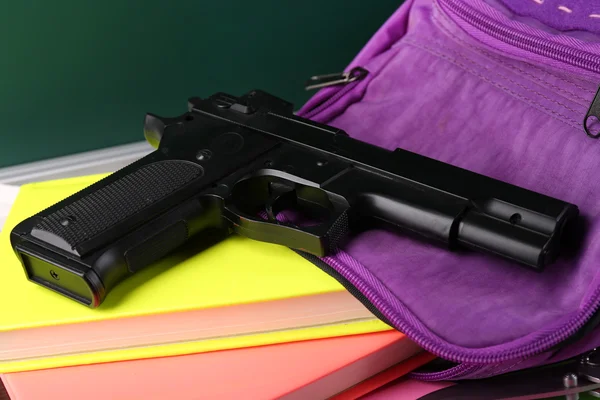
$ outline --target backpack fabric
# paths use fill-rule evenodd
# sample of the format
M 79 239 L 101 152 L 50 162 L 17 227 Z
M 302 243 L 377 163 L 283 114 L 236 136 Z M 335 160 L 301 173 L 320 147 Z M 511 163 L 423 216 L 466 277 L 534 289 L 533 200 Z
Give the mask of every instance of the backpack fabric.
M 473 0 L 407 0 L 380 28 L 344 71 L 362 66 L 367 72 L 361 79 L 321 89 L 299 110 L 298 115 L 345 130 L 352 137 L 391 150 L 401 148 L 578 205 L 581 225 L 577 227 L 576 248 L 540 273 L 476 252 L 455 252 L 391 231 L 376 229 L 354 235 L 341 245 L 337 253 L 321 259 L 362 294 L 387 322 L 430 352 L 452 364 L 438 371 L 413 374 L 423 380 L 451 380 L 481 378 L 567 359 L 600 345 L 600 328 L 596 328 L 600 303 L 600 183 L 600 141 L 587 137 L 582 123 L 600 83 L 600 38 L 599 29 L 583 29 L 588 25 L 600 26 L 600 20 L 593 17 L 568 31 L 535 20 L 531 13 L 523 15 L 508 2 Z M 582 14 L 593 13 L 588 5 Z

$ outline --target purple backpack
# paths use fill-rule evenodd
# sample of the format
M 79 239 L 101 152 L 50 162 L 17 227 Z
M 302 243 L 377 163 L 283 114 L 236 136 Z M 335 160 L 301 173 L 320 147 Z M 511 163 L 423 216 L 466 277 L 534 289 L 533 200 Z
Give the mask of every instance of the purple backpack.
M 408 0 L 388 19 L 345 70 L 347 82 L 322 88 L 299 110 L 299 115 L 345 130 L 350 136 L 391 150 L 401 148 L 578 205 L 586 230 L 577 254 L 563 258 L 540 274 L 476 252 L 456 254 L 423 241 L 376 229 L 362 233 L 348 241 L 337 254 L 323 259 L 335 275 L 347 282 L 382 318 L 449 365 L 436 371 L 413 375 L 424 380 L 451 380 L 481 378 L 568 359 L 600 345 L 600 250 L 600 142 L 587 136 L 583 122 L 600 83 L 600 5 L 584 4 L 571 8 L 564 2 L 533 0 L 510 1 L 480 0 Z

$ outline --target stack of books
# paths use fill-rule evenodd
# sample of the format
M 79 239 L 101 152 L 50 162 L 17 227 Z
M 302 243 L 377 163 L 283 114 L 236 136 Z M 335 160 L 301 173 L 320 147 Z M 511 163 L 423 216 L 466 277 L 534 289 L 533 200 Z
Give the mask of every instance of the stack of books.
M 0 376 L 10 400 L 59 399 L 240 399 L 349 399 L 358 398 L 434 359 L 402 334 L 376 318 L 337 281 L 292 251 L 284 247 L 233 236 L 203 251 L 179 251 L 148 267 L 118 285 L 99 308 L 91 309 L 28 281 L 10 245 L 9 233 L 17 223 L 103 177 L 97 175 L 28 184 L 20 187 L 0 233 Z

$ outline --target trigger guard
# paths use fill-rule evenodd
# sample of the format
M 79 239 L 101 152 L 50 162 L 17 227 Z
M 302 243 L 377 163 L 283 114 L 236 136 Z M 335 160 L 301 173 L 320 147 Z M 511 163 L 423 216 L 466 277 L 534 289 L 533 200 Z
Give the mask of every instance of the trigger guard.
M 349 212 L 351 207 L 346 199 L 315 186 L 305 185 L 291 180 L 273 176 L 260 175 L 262 176 L 245 179 L 235 184 L 230 195 L 224 202 L 222 217 L 233 233 L 255 240 L 280 245 L 321 257 L 325 256 L 336 250 L 339 239 L 349 231 Z M 320 219 L 318 213 L 313 215 L 307 214 L 309 218 L 317 216 L 319 223 L 314 225 L 296 226 L 292 223 L 277 220 L 277 215 L 287 206 L 291 210 L 298 208 L 302 210 L 311 209 L 312 205 L 323 207 L 326 211 Z M 262 210 L 263 216 L 259 216 Z
M 275 223 L 253 216 L 247 215 L 232 205 L 225 208 L 223 217 L 232 224 L 232 230 L 239 235 L 255 240 L 280 245 L 312 254 L 319 257 L 323 257 L 336 251 L 338 240 L 349 231 L 347 210 L 336 210 L 324 224 L 304 227 L 298 227 L 287 224 Z

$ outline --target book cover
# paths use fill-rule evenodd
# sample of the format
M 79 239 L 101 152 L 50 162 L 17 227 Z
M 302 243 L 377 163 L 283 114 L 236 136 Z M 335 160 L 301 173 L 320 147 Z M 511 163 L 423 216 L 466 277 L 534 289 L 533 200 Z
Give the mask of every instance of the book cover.
M 434 358 L 428 353 L 424 352 L 413 342 L 397 331 L 375 333 L 271 345 L 190 355 L 100 364 L 6 374 L 2 376 L 12 400 L 32 400 L 41 398 L 80 399 L 143 399 L 147 400 L 173 398 L 182 399 L 286 399 L 323 399 L 338 395 L 347 399 L 351 393 L 357 394 L 362 382 L 366 384 L 360 393 L 368 392 L 384 383 L 378 376 L 383 372 L 393 371 L 396 376 L 404 375 Z M 350 393 L 347 388 L 355 388 Z
M 8 235 L 12 227 L 25 218 L 98 180 L 103 176 L 92 176 L 29 184 L 21 187 L 0 236 L 0 254 L 2 278 L 0 282 L 0 372 L 8 372 L 183 354 L 388 330 L 392 329 L 376 318 L 333 278 L 286 247 L 233 236 L 203 251 L 178 252 L 139 272 L 121 283 L 98 309 L 91 309 L 28 281 L 11 248 Z

